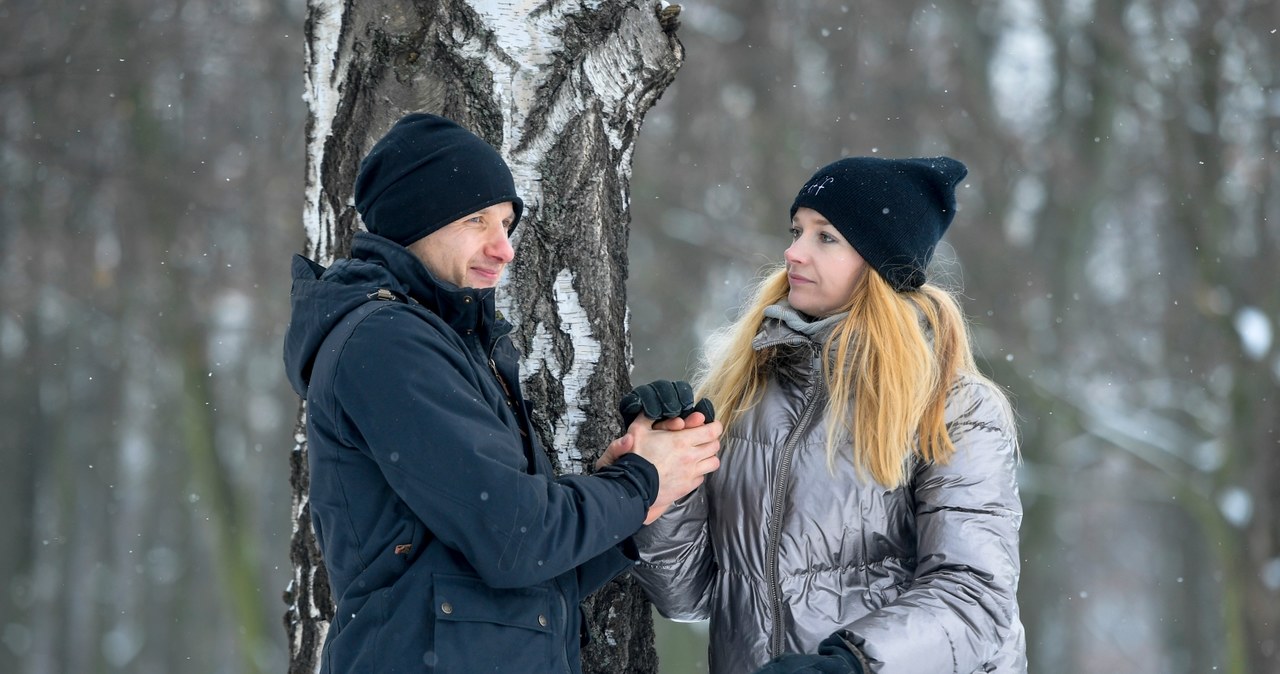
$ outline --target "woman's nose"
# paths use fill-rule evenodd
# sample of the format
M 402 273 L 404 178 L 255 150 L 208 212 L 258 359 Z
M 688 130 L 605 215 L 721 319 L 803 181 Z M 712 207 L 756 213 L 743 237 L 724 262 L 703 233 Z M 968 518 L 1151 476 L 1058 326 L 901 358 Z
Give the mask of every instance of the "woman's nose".
M 798 241 L 792 243 L 784 252 L 784 260 L 789 264 L 799 264 L 803 259 L 803 252 L 800 244 Z

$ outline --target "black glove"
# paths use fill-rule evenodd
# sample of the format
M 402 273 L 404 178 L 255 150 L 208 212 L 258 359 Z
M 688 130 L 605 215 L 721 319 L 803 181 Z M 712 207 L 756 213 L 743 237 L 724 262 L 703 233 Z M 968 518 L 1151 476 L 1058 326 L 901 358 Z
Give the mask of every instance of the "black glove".
M 619 403 L 619 411 L 621 415 L 624 429 L 629 426 L 641 412 L 656 422 L 689 414 L 694 409 L 693 390 L 687 382 L 680 380 L 674 382 L 665 380 L 657 380 L 637 387 L 623 397 Z
M 677 417 L 686 418 L 695 412 L 702 412 L 708 423 L 714 420 L 714 409 L 709 399 L 704 398 L 695 405 L 691 386 L 686 382 L 681 380 L 675 381 L 657 380 L 648 384 L 638 386 L 622 398 L 619 404 L 619 409 L 624 429 L 629 426 L 641 412 L 656 422 Z
M 755 673 L 758 674 L 865 674 L 857 657 L 851 650 L 846 641 L 837 633 L 827 638 L 819 645 L 818 654 L 800 654 L 790 653 L 781 655 L 771 660 Z
M 704 397 L 698 401 L 689 414 L 682 415 L 682 418 L 686 418 L 693 413 L 702 413 L 705 419 L 705 423 L 712 423 L 715 419 L 715 412 L 714 407 L 710 399 Z

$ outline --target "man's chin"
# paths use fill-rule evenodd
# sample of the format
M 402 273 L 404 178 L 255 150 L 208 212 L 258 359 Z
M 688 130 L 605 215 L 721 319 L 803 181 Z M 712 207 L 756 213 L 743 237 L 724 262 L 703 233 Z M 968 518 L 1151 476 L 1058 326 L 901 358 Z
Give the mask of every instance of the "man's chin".
M 481 289 L 495 288 L 499 283 L 501 277 L 478 277 L 474 276 L 469 279 L 470 287 Z

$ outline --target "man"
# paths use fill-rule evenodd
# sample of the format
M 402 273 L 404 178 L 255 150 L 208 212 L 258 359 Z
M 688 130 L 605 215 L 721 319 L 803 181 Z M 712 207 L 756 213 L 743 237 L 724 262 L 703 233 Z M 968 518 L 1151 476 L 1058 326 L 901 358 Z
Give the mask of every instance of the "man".
M 579 672 L 583 628 L 578 601 L 632 564 L 630 536 L 716 469 L 720 425 L 693 414 L 685 431 L 654 430 L 651 417 L 665 416 L 652 404 L 610 448 L 610 461 L 591 476 L 555 477 L 531 423 L 518 380 L 518 355 L 508 336 L 511 326 L 495 313 L 494 289 L 515 254 L 508 239 L 523 211 L 509 169 L 494 149 L 459 125 L 438 116 L 415 113 L 399 121 L 364 158 L 355 186 L 355 205 L 369 231 L 355 234 L 351 256 L 326 269 L 298 255 L 294 258 L 293 312 L 285 344 L 286 368 L 295 391 L 307 401 L 311 515 L 337 606 L 326 640 L 322 672 Z M 686 384 L 670 416 L 689 412 Z

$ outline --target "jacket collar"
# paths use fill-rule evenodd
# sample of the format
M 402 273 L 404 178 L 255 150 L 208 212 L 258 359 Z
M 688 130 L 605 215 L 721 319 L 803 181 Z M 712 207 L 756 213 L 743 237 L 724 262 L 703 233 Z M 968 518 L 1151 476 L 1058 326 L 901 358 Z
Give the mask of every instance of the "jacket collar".
M 811 344 L 815 350 L 819 349 L 836 326 L 847 318 L 849 312 L 844 312 L 820 319 L 813 319 L 791 307 L 785 298 L 775 304 L 765 308 L 764 319 L 758 332 L 752 343 L 753 349 L 757 351 L 774 346 L 785 345 L 796 347 Z M 931 348 L 934 340 L 933 330 L 926 320 L 922 312 L 917 311 L 919 324 Z
M 764 317 L 759 331 L 753 341 L 752 346 L 757 351 L 778 345 L 799 346 L 810 344 L 819 349 L 822 344 L 838 324 L 845 320 L 848 314 L 844 312 L 819 319 L 811 318 L 793 308 L 785 298 L 776 304 L 765 308 Z

